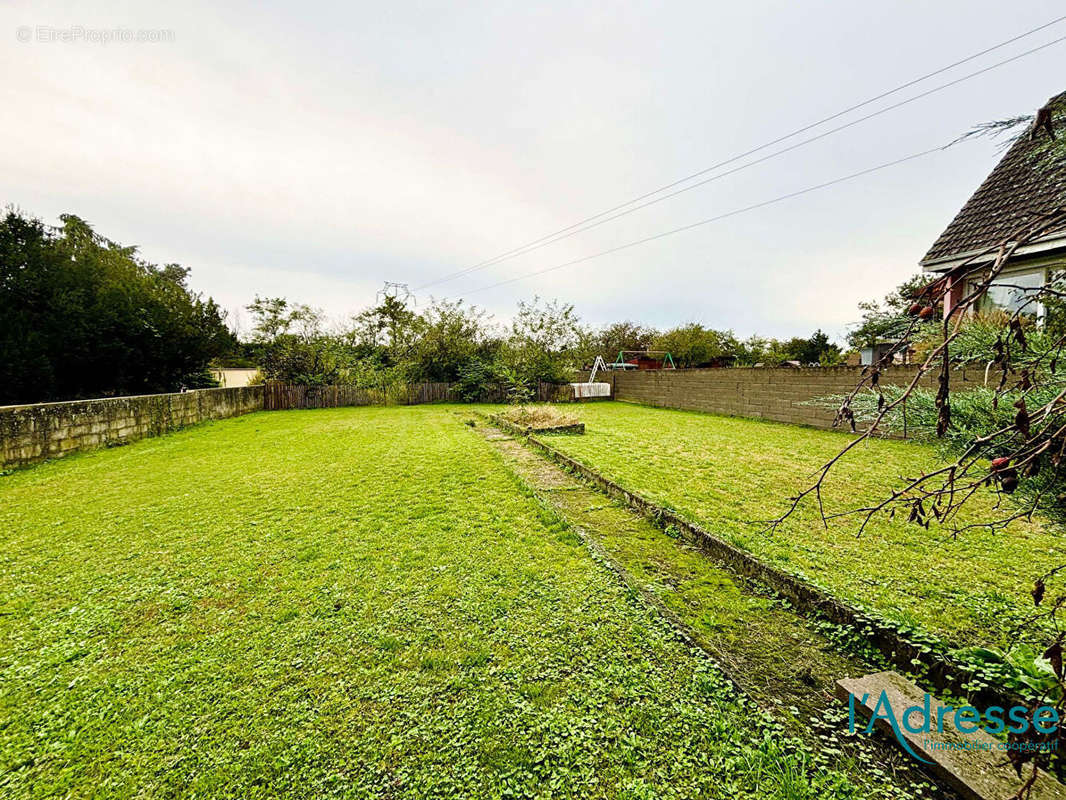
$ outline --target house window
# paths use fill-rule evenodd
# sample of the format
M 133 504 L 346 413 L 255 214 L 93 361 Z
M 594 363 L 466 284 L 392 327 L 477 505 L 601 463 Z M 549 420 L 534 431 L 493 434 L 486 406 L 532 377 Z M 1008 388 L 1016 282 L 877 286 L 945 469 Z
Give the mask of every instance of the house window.
M 1034 299 L 1039 291 L 1045 286 L 1046 274 L 1044 268 L 1027 271 L 1002 274 L 995 279 L 978 303 L 978 311 L 985 312 L 999 310 L 1010 314 L 1022 309 L 1022 313 L 1042 316 L 1042 306 Z M 980 279 L 974 279 L 968 290 L 975 288 L 980 284 Z

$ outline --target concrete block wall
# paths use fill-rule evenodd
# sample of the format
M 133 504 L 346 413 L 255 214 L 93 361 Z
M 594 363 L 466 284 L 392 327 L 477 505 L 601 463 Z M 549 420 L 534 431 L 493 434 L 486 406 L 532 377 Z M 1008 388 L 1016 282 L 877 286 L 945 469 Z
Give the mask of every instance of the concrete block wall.
M 828 429 L 832 427 L 834 411 L 804 404 L 814 398 L 849 393 L 861 378 L 861 367 L 834 367 L 793 369 L 775 368 L 740 368 L 618 371 L 610 373 L 615 399 L 657 406 L 779 421 Z M 914 377 L 914 367 L 892 367 L 882 371 L 881 382 L 886 385 L 907 385 Z M 952 376 L 953 387 L 981 381 L 984 377 L 975 371 L 959 371 Z M 935 388 L 936 377 L 924 376 L 922 386 Z
M 14 468 L 84 450 L 123 444 L 187 427 L 206 420 L 226 418 L 264 409 L 265 388 L 261 386 L 209 389 L 178 393 L 0 407 L 0 469 Z M 613 383 L 613 399 L 656 406 L 773 420 L 827 429 L 832 427 L 833 411 L 803 404 L 813 398 L 850 392 L 860 378 L 860 367 L 791 369 L 743 368 L 619 371 L 606 373 L 597 379 Z M 913 367 L 894 367 L 882 372 L 883 384 L 905 385 L 913 378 Z M 956 372 L 953 385 L 978 384 L 984 379 L 980 371 Z M 922 384 L 935 387 L 935 378 L 926 377 Z M 587 381 L 587 374 L 574 374 L 575 381 Z
M 177 393 L 97 399 L 92 400 L 0 407 L 0 469 L 19 467 L 80 451 L 123 444 L 176 430 L 208 420 L 235 416 L 263 409 L 264 400 L 263 386 L 208 389 Z

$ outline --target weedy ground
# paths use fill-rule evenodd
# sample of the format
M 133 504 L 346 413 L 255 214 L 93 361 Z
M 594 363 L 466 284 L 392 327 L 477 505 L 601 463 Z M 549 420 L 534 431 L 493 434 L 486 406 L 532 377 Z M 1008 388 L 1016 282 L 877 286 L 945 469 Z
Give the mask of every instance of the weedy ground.
M 541 405 L 527 405 L 506 407 L 500 411 L 502 417 L 513 424 L 523 428 L 529 428 L 534 430 L 547 429 L 575 425 L 580 421 L 576 415 L 557 406 L 543 404 Z
M 736 692 L 700 649 L 685 646 L 659 616 L 596 559 L 572 530 L 527 492 L 485 441 L 445 407 L 270 412 L 217 422 L 117 449 L 80 455 L 0 477 L 0 797 L 53 797 L 556 797 L 609 798 L 698 797 L 823 798 L 866 796 L 844 773 L 823 766 Z
M 616 403 L 578 405 L 574 411 L 586 424 L 586 436 L 553 439 L 551 445 L 612 479 L 759 556 L 855 604 L 912 629 L 938 637 L 951 645 L 1004 645 L 1016 624 L 1033 610 L 1029 592 L 1036 577 L 1052 567 L 1066 562 L 1066 538 L 1036 523 L 1015 522 L 1004 532 L 970 529 L 957 535 L 934 524 L 928 530 L 907 522 L 904 515 L 879 515 L 858 538 L 859 517 L 841 517 L 823 527 L 814 499 L 775 532 L 764 523 L 788 509 L 788 498 L 810 485 L 816 470 L 847 443 L 846 434 L 768 422 Z M 824 493 L 827 512 L 844 511 L 882 498 L 905 477 L 942 464 L 933 448 L 902 441 L 874 440 L 861 445 L 834 468 Z M 992 493 L 975 497 L 961 522 L 967 525 L 994 517 Z

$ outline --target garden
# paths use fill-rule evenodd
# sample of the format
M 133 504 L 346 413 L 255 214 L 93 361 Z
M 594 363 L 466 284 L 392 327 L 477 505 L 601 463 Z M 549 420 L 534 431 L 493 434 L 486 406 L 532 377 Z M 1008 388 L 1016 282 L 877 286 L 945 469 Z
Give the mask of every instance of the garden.
M 733 797 L 822 798 L 922 796 L 912 773 L 839 738 L 841 712 L 826 707 L 826 689 L 837 676 L 870 669 L 860 648 L 741 583 L 665 531 L 626 516 L 618 504 L 550 475 L 544 490 L 516 458 L 536 458 L 513 437 L 494 434 L 475 406 L 424 405 L 259 413 L 210 423 L 120 448 L 84 453 L 0 477 L 0 789 L 3 796 L 404 797 Z M 616 403 L 569 406 L 565 422 L 586 424 L 584 435 L 551 436 L 552 446 L 836 595 L 954 645 L 1002 643 L 1013 618 L 1023 612 L 1025 576 L 1060 558 L 1062 540 L 1027 522 L 995 535 L 976 530 L 956 538 L 881 519 L 859 538 L 846 518 L 824 529 L 808 511 L 771 534 L 764 525 L 818 464 L 841 446 L 839 433 Z M 877 488 L 919 458 L 935 464 L 934 450 L 907 442 L 871 441 L 844 463 L 827 490 L 826 503 L 844 503 Z
M 813 498 L 775 530 L 768 524 L 787 509 L 789 498 L 805 487 L 822 464 L 836 455 L 847 440 L 840 434 L 778 423 L 616 403 L 581 406 L 579 416 L 586 422 L 587 436 L 552 439 L 553 446 L 635 492 L 641 493 L 746 550 L 850 602 L 956 647 L 982 645 L 1005 646 L 1009 637 L 1032 612 L 1033 602 L 1029 592 L 1034 580 L 1066 559 L 1066 539 L 1038 521 L 1018 519 L 999 532 L 976 526 L 957 535 L 947 528 L 917 526 L 901 514 L 876 516 L 859 536 L 862 516 L 840 516 L 823 525 Z M 844 511 L 881 497 L 903 477 L 942 465 L 934 447 L 898 440 L 871 439 L 838 463 L 823 491 L 827 512 Z M 957 523 L 961 527 L 996 517 L 992 491 L 973 497 Z
M 846 773 L 823 765 L 764 717 L 702 652 L 689 647 L 596 562 L 564 521 L 534 499 L 481 438 L 445 406 L 261 413 L 213 423 L 121 448 L 79 455 L 0 478 L 0 793 L 5 796 L 400 797 L 850 797 L 858 791 Z

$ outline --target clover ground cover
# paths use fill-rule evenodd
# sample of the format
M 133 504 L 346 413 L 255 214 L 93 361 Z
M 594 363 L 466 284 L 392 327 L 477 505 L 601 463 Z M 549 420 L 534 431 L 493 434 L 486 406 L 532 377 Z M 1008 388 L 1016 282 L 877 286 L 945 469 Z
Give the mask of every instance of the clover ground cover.
M 619 585 L 564 524 L 527 494 L 480 437 L 447 407 L 270 412 L 213 423 L 119 449 L 90 453 L 0 477 L 0 795 L 7 797 L 619 797 L 850 797 L 858 792 L 841 774 L 816 766 L 802 746 L 784 739 L 701 655 L 683 646 L 657 616 Z
M 577 413 L 586 424 L 586 436 L 551 439 L 551 445 L 612 479 L 759 556 L 828 589 L 841 598 L 956 645 L 1004 644 L 1015 624 L 1033 610 L 1029 592 L 1034 578 L 1053 566 L 1066 562 L 1066 538 L 1035 523 L 1015 522 L 1005 531 L 969 530 L 954 538 L 948 530 L 926 529 L 906 522 L 905 515 L 879 517 L 857 539 L 858 520 L 852 516 L 834 519 L 824 528 L 812 501 L 782 527 L 770 532 L 765 522 L 780 515 L 788 506 L 788 498 L 809 485 L 817 468 L 844 447 L 846 434 L 783 424 L 613 402 L 579 406 Z M 874 440 L 861 445 L 839 464 L 823 492 L 828 511 L 847 509 L 884 497 L 901 476 L 912 476 L 941 463 L 934 448 L 909 442 Z M 971 523 L 994 515 L 991 495 L 978 497 L 966 514 Z

